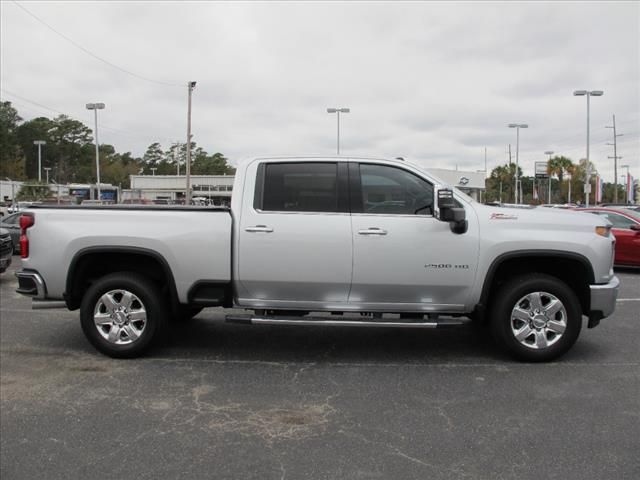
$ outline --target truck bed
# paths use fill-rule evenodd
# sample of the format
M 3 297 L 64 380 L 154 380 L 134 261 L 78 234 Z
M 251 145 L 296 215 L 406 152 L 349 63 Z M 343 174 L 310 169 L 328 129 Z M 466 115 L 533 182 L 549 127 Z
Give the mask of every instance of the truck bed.
M 35 222 L 28 232 L 30 247 L 30 256 L 23 259 L 23 269 L 29 269 L 32 263 L 47 280 L 47 299 L 62 299 L 65 291 L 68 273 L 75 263 L 78 256 L 93 252 L 114 252 L 113 255 L 127 255 L 131 252 L 150 252 L 172 271 L 178 298 L 181 303 L 188 303 L 188 294 L 196 282 L 205 281 L 222 284 L 231 281 L 231 251 L 232 217 L 228 208 L 111 205 L 106 206 L 38 206 L 24 211 L 34 215 Z M 63 264 L 69 269 L 60 269 Z

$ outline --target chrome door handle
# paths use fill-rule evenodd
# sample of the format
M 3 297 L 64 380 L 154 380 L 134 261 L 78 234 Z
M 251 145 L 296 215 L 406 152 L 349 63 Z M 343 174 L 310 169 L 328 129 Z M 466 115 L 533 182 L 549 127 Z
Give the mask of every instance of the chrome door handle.
M 357 232 L 361 235 L 387 235 L 387 231 L 376 227 L 371 227 L 367 229 L 360 230 Z
M 246 232 L 253 232 L 272 233 L 273 229 L 264 225 L 256 225 L 256 226 L 244 228 Z

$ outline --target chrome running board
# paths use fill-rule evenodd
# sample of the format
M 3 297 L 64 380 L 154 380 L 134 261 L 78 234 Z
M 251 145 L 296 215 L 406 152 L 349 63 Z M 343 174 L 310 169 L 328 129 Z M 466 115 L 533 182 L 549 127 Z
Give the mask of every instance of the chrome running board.
M 305 326 L 369 327 L 388 328 L 434 328 L 446 326 L 454 326 L 463 325 L 465 321 L 454 319 L 454 320 L 434 322 L 432 321 L 413 321 L 373 320 L 329 319 L 325 317 L 297 317 L 267 316 L 237 315 L 226 315 L 226 321 L 232 323 L 236 323 L 258 325 L 280 325 Z

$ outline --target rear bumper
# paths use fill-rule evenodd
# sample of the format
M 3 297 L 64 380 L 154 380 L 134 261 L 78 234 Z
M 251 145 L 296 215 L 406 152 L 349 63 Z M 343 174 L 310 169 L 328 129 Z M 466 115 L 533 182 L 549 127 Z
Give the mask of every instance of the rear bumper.
M 18 279 L 19 286 L 16 292 L 36 299 L 44 300 L 46 297 L 46 286 L 44 281 L 38 272 L 30 270 L 22 270 L 15 273 L 15 274 Z
M 596 326 L 602 318 L 604 318 L 610 315 L 614 312 L 620 284 L 619 279 L 614 275 L 611 280 L 606 284 L 590 285 L 591 300 L 589 316 L 589 327 Z

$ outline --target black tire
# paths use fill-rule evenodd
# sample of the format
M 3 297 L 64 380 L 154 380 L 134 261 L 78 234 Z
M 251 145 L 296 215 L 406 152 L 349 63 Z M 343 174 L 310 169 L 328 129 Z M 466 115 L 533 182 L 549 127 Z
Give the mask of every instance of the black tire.
M 501 287 L 493 298 L 493 304 L 490 315 L 492 335 L 500 347 L 518 360 L 530 362 L 546 362 L 558 358 L 569 350 L 577 340 L 582 326 L 582 317 L 580 304 L 576 295 L 567 284 L 552 276 L 543 274 L 529 274 L 510 279 Z M 556 301 L 560 302 L 563 309 L 553 313 L 557 306 Z M 520 317 L 527 313 L 526 321 Z M 544 308 L 534 308 L 536 303 Z M 542 313 L 535 315 L 537 309 Z M 520 339 L 516 338 L 516 333 L 520 335 Z
M 101 352 L 113 358 L 131 358 L 140 356 L 165 336 L 167 328 L 168 307 L 165 303 L 156 286 L 144 276 L 130 272 L 119 272 L 104 276 L 92 284 L 83 297 L 80 312 L 80 319 L 83 332 L 92 345 Z M 104 299 L 108 292 L 118 292 L 110 298 L 121 298 L 116 305 L 125 306 L 124 296 L 123 292 L 129 292 L 134 300 L 130 302 L 129 309 L 116 316 L 118 322 L 123 322 L 121 327 L 115 325 L 116 320 L 107 318 L 112 311 L 107 308 Z M 99 327 L 94 319 L 94 312 L 103 315 L 106 322 L 112 322 L 112 325 L 103 325 Z M 129 320 L 129 313 L 144 316 L 144 320 Z M 105 338 L 115 326 L 118 333 L 114 339 Z M 125 331 L 130 321 L 132 325 Z M 137 338 L 133 338 L 134 334 L 138 334 Z M 127 333 L 132 332 L 131 338 Z M 131 329 L 135 323 L 135 329 Z

